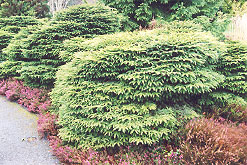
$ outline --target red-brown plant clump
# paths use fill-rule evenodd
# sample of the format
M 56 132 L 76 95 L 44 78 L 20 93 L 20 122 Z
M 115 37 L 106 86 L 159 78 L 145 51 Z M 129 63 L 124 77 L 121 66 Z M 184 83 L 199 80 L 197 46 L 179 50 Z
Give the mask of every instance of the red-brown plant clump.
M 239 124 L 237 127 L 235 124 L 223 121 L 211 119 L 207 119 L 203 118 L 204 119 L 193 120 L 188 123 L 185 128 L 186 133 L 185 138 L 182 142 L 181 149 L 184 159 L 185 163 L 194 164 L 229 164 L 233 163 L 242 164 L 247 164 L 247 125 L 243 124 Z

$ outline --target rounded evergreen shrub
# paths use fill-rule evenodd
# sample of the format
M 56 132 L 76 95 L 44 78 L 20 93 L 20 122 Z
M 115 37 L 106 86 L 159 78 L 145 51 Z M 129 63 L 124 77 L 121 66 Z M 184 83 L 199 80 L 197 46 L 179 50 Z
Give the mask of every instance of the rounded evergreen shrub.
M 106 6 L 100 5 L 87 5 L 83 4 L 85 5 L 77 5 L 61 11 L 56 14 L 54 20 L 57 21 L 66 21 L 78 23 L 82 26 L 84 27 L 85 34 L 90 35 L 88 34 L 95 35 L 105 34 L 112 33 L 118 31 L 119 31 L 121 18 L 120 16 L 115 9 Z
M 6 48 L 3 49 L 3 53 L 6 55 L 6 59 L 10 60 L 11 61 L 28 61 L 28 59 L 24 58 L 23 51 L 26 47 L 28 41 L 27 38 L 36 31 L 40 29 L 40 26 L 34 25 L 32 26 L 23 27 L 18 33 L 19 34 L 14 35 L 14 36 Z
M 78 36 L 81 36 L 85 38 L 91 38 L 97 35 L 115 32 L 120 29 L 120 23 L 119 18 L 115 10 L 108 7 L 102 6 L 82 5 L 78 5 L 80 6 L 73 7 L 60 12 L 54 17 L 52 21 L 44 25 L 36 31 L 29 31 L 24 34 L 24 36 L 28 35 L 28 37 L 23 40 L 22 44 L 13 41 L 13 42 L 6 51 L 10 59 L 17 60 L 22 60 L 26 62 L 25 67 L 20 72 L 22 78 L 24 78 L 25 82 L 30 82 L 29 86 L 30 85 L 36 86 L 39 85 L 52 87 L 55 77 L 53 76 L 56 72 L 58 66 L 65 64 L 66 61 L 61 60 L 59 56 L 59 52 L 64 49 L 62 42 L 67 39 Z M 22 37 L 23 33 L 18 36 Z M 35 74 L 30 76 L 30 73 Z M 38 70 L 42 67 L 41 71 Z
M 86 148 L 90 147 L 94 148 L 111 147 L 123 145 L 127 145 L 131 143 L 140 144 L 151 144 L 159 141 L 163 139 L 168 139 L 174 130 L 175 131 L 179 124 L 178 118 L 186 119 L 189 116 L 195 116 L 193 110 L 181 108 L 177 109 L 166 106 L 170 103 L 181 104 L 188 99 L 191 99 L 201 94 L 210 92 L 214 89 L 222 82 L 224 77 L 212 70 L 213 64 L 217 61 L 218 57 L 224 50 L 224 44 L 220 43 L 208 32 L 183 30 L 182 28 L 170 32 L 171 27 L 167 28 L 157 29 L 151 31 L 129 32 L 101 36 L 83 42 L 80 48 L 82 52 L 76 53 L 75 57 L 72 61 L 61 67 L 57 74 L 57 79 L 55 87 L 51 93 L 52 101 L 54 106 L 59 109 L 59 123 L 62 127 L 60 130 L 59 136 L 66 142 L 80 148 Z

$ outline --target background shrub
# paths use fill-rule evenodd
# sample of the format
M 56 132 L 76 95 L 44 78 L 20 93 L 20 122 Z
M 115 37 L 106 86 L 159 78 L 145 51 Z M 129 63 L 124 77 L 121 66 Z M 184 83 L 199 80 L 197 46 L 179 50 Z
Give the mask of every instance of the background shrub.
M 6 57 L 5 56 L 2 51 L 3 48 L 7 47 L 10 41 L 13 37 L 13 34 L 6 31 L 2 31 L 1 29 L 0 34 L 0 62 L 5 60 Z
M 64 49 L 62 43 L 66 39 L 78 36 L 82 36 L 86 38 L 101 34 L 110 33 L 120 30 L 120 19 L 115 11 L 109 7 L 101 6 L 79 5 L 78 6 L 70 8 L 58 13 L 53 19 L 54 20 L 35 30 L 34 31 L 34 27 L 29 27 L 22 31 L 16 36 L 15 41 L 13 41 L 5 51 L 9 59 L 15 61 L 24 61 L 23 67 L 20 71 L 21 78 L 31 86 L 41 86 L 52 87 L 54 80 L 54 75 L 57 71 L 57 67 L 66 63 L 59 58 L 59 52 Z M 17 40 L 21 38 L 21 44 Z
M 3 46 L 2 52 L 1 55 L 3 56 L 2 59 L 5 62 L 0 63 L 0 78 L 16 77 L 16 78 L 20 76 L 19 72 L 18 71 L 22 68 L 22 64 L 26 61 L 30 61 L 28 59 L 24 57 L 23 53 L 23 49 L 24 51 L 28 36 L 32 34 L 32 33 L 40 28 L 39 26 L 35 25 L 32 26 L 22 27 L 22 30 L 15 35 L 13 34 L 11 34 L 12 36 L 10 41 L 5 41 L 5 45 L 7 46 Z M 10 33 L 4 32 L 4 36 L 5 35 Z
M 28 59 L 24 57 L 24 55 L 23 53 L 26 48 L 26 44 L 27 45 L 29 41 L 28 42 L 28 37 L 35 32 L 35 31 L 40 30 L 41 27 L 37 25 L 32 25 L 30 26 L 24 27 L 15 35 L 6 48 L 3 49 L 3 53 L 4 53 L 7 60 L 12 61 L 28 61 Z
M 57 21 L 66 21 L 78 23 L 82 26 L 84 27 L 84 33 L 86 36 L 112 33 L 118 31 L 121 25 L 120 24 L 120 16 L 115 9 L 100 5 L 92 6 L 94 5 L 76 5 L 57 13 L 56 14 L 54 20 Z
M 211 115 L 210 113 L 208 116 L 211 116 L 215 118 L 223 118 L 229 120 L 233 122 L 242 123 L 247 123 L 247 108 L 246 106 L 242 106 L 238 104 L 233 104 L 226 106 L 222 108 L 214 108 Z
M 245 108 L 247 104 L 247 64 L 247 45 L 241 42 L 237 42 L 229 41 L 227 44 L 227 51 L 221 57 L 217 65 L 217 72 L 221 74 L 225 75 L 225 80 L 220 84 L 218 89 L 211 93 L 204 95 L 200 101 L 200 102 L 204 107 L 206 111 L 210 111 L 210 109 L 214 111 L 218 108 L 219 112 L 213 112 L 217 114 L 222 114 L 221 117 L 227 117 L 231 118 L 235 121 L 242 121 L 242 119 L 237 119 L 237 116 L 246 116 L 241 112 L 245 112 Z M 228 115 L 226 115 L 226 110 L 229 110 Z M 242 115 L 238 112 L 240 111 Z M 236 116 L 234 115 L 239 114 Z
M 224 123 L 210 119 L 206 119 L 202 118 L 204 119 L 196 120 L 192 121 L 187 124 L 185 130 L 186 134 L 185 139 L 182 144 L 181 151 L 183 155 L 184 163 L 195 164 L 246 164 L 247 158 L 247 135 L 246 137 L 247 126 L 243 124 L 236 126 L 233 124 Z
M 30 25 L 37 25 L 41 23 L 41 21 L 40 20 L 30 16 L 13 16 L 5 18 L 0 18 L 0 28 L 11 32 L 17 33 L 22 27 L 26 27 Z
M 211 69 L 216 61 L 224 46 L 219 42 L 209 33 L 198 31 L 192 32 L 185 27 L 184 32 L 182 28 L 171 31 L 166 28 L 149 31 L 119 33 L 112 35 L 106 35 L 85 41 L 81 45 L 82 53 L 77 53 L 72 61 L 61 67 L 57 74 L 57 80 L 55 88 L 51 94 L 53 104 L 59 109 L 59 123 L 62 127 L 60 130 L 59 136 L 66 142 L 80 148 L 86 148 L 90 147 L 94 148 L 111 147 L 123 145 L 127 145 L 131 143 L 140 144 L 150 144 L 165 139 L 169 139 L 171 134 L 179 124 L 178 119 L 178 114 L 174 108 L 168 108 L 167 104 L 176 102 L 181 104 L 185 101 L 204 93 L 210 92 L 217 87 L 224 77 L 218 74 Z M 191 115 L 192 110 L 188 107 L 188 113 L 184 114 L 181 118 Z
M 228 42 L 227 48 L 227 52 L 222 57 L 222 59 L 218 65 L 218 71 L 225 75 L 226 77 L 225 81 L 221 84 L 221 88 L 238 96 L 247 97 L 247 49 L 247 45 L 246 43 L 236 42 Z

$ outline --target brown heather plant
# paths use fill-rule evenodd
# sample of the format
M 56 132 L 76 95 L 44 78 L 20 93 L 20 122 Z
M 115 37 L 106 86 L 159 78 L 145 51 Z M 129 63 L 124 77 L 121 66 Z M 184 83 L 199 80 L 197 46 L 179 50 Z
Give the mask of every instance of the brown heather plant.
M 193 120 L 189 122 L 186 126 L 184 131 L 186 132 L 185 138 L 182 142 L 181 147 L 181 152 L 183 155 L 185 165 L 186 164 L 247 164 L 247 124 L 239 124 L 237 127 L 236 124 L 230 123 L 223 120 L 218 120 L 202 118 L 202 119 Z

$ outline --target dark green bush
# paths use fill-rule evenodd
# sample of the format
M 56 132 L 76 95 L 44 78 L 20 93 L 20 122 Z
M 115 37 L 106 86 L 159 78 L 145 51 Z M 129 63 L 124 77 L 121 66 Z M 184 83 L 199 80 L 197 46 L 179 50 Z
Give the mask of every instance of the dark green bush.
M 92 148 L 112 147 L 131 143 L 140 144 L 150 144 L 164 139 L 168 139 L 173 131 L 175 131 L 179 124 L 176 118 L 184 118 L 191 113 L 191 109 L 187 109 L 188 113 L 179 117 L 174 108 L 168 108 L 167 104 L 176 102 L 178 104 L 204 93 L 210 92 L 214 89 L 222 82 L 224 77 L 218 74 L 212 70 L 213 66 L 225 45 L 220 43 L 209 33 L 198 31 L 189 31 L 187 27 L 183 32 L 183 28 L 171 30 L 171 26 L 166 28 L 158 29 L 151 31 L 144 31 L 129 33 L 128 32 L 102 36 L 82 42 L 80 47 L 81 53 L 77 53 L 72 61 L 61 67 L 57 74 L 57 79 L 55 87 L 51 94 L 52 100 L 55 107 L 59 108 L 59 123 L 62 127 L 59 135 L 67 143 L 83 148 L 94 147 Z
M 217 71 L 221 74 L 225 75 L 225 80 L 221 83 L 219 87 L 216 91 L 211 93 L 207 95 L 204 95 L 200 103 L 205 106 L 207 107 L 211 106 L 218 107 L 223 107 L 227 106 L 236 105 L 242 106 L 247 105 L 247 45 L 243 43 L 235 42 L 232 41 L 227 43 L 227 50 L 220 59 L 217 65 Z
M 118 15 L 117 11 L 112 8 L 100 5 L 76 5 L 57 13 L 54 19 L 56 21 L 68 21 L 78 23 L 82 26 L 84 27 L 84 34 L 98 35 L 103 34 L 113 33 L 114 32 L 119 31 L 120 26 L 120 15 Z
M 12 32 L 17 33 L 21 28 L 22 27 L 26 27 L 30 25 L 36 25 L 40 24 L 40 21 L 37 19 L 33 17 L 29 16 L 10 16 L 12 17 L 4 18 L 0 18 L 0 29 L 2 29 Z
M 14 35 L 13 33 L 6 32 L 8 31 L 2 31 L 1 29 L 0 34 L 0 62 L 5 60 L 6 58 L 7 57 L 3 54 L 2 49 L 6 47 L 7 47 L 10 42 L 11 38 L 12 39 Z
M 226 80 L 222 83 L 221 88 L 227 91 L 237 95 L 240 96 L 247 97 L 247 44 L 236 42 L 229 42 L 227 46 L 228 48 L 226 53 L 222 58 L 218 66 L 218 71 L 226 76 Z
M 15 61 L 16 62 L 8 61 L 3 61 L 5 62 L 1 62 L 0 65 L 0 79 L 4 79 L 10 77 L 18 77 L 19 75 L 19 73 L 17 72 L 21 67 L 21 62 Z
M 20 70 L 18 70 L 18 72 L 20 75 L 20 79 L 24 80 L 25 83 L 32 87 L 38 87 L 42 86 L 39 84 L 46 84 L 46 88 L 51 88 L 53 85 L 53 83 L 56 71 L 57 71 L 57 68 L 53 68 L 55 67 L 51 65 L 46 65 L 42 64 L 39 62 L 23 62 Z
M 6 26 L 0 29 L 6 31 L 7 31 L 11 33 L 15 33 L 15 34 L 19 32 L 21 29 L 21 27 L 15 26 Z
M 247 105 L 247 104 L 246 100 L 242 97 L 236 95 L 230 92 L 220 91 L 214 91 L 214 92 L 207 94 L 203 95 L 202 99 L 200 100 L 200 104 L 207 107 L 207 108 L 211 108 L 209 109 L 216 107 L 223 107 L 234 104 L 239 105 Z
M 28 40 L 27 38 L 36 31 L 40 29 L 40 27 L 35 25 L 33 26 L 24 27 L 17 33 L 19 34 L 14 35 L 14 37 L 10 42 L 7 47 L 3 49 L 3 53 L 5 54 L 7 59 L 13 61 L 25 61 L 29 60 L 25 58 L 24 59 L 23 50 L 25 50 Z
M 23 51 L 25 49 L 25 45 L 28 37 L 30 35 L 35 31 L 39 29 L 39 26 L 34 25 L 34 26 L 23 27 L 21 31 L 13 37 L 12 38 L 9 43 L 7 47 L 2 50 L 2 53 L 4 57 L 3 60 L 8 60 L 1 63 L 0 68 L 1 68 L 0 75 L 1 78 L 15 77 L 19 77 L 21 73 L 17 72 L 22 68 L 22 63 L 25 61 L 29 61 L 28 59 L 24 58 Z M 4 32 L 4 34 L 9 34 L 5 32 Z
M 59 56 L 59 52 L 64 49 L 62 42 L 67 39 L 78 36 L 82 36 L 86 38 L 90 38 L 100 34 L 111 33 L 120 30 L 120 22 L 116 12 L 112 9 L 108 7 L 102 6 L 78 5 L 80 6 L 73 7 L 60 12 L 56 16 L 52 21 L 46 24 L 39 28 L 34 32 L 32 27 L 31 30 L 22 31 L 16 36 L 15 41 L 13 41 L 5 51 L 9 59 L 14 60 L 19 60 L 27 62 L 25 67 L 20 71 L 21 77 L 25 79 L 25 81 L 31 83 L 30 85 L 36 86 L 38 85 L 47 86 L 51 86 L 55 79 L 54 75 L 56 71 L 58 66 L 63 65 L 66 61 L 61 60 Z M 21 42 L 18 42 L 19 38 L 22 38 Z M 33 75 L 29 75 L 32 73 Z

